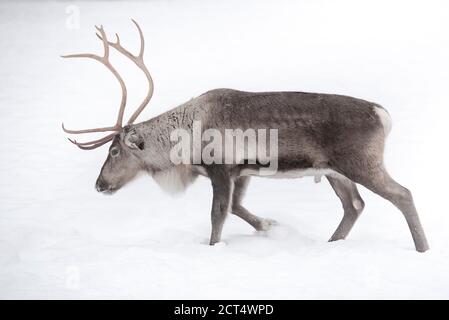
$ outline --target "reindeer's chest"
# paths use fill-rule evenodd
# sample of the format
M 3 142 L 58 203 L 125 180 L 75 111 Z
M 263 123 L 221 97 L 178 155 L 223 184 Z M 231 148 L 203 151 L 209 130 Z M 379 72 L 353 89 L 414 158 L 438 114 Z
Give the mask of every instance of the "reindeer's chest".
M 164 191 L 168 193 L 175 194 L 183 192 L 195 179 L 195 175 L 193 175 L 191 171 L 182 166 L 178 166 L 170 169 L 156 172 L 151 175 L 155 181 Z

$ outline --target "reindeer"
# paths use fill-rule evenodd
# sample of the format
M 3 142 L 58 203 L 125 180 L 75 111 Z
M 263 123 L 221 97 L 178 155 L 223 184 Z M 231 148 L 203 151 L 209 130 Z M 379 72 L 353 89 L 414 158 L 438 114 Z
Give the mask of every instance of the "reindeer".
M 294 178 L 310 175 L 318 177 L 324 175 L 341 201 L 343 208 L 343 218 L 329 241 L 345 239 L 363 210 L 364 202 L 359 193 L 356 184 L 360 184 L 389 201 L 401 211 L 407 221 L 417 251 L 423 252 L 429 249 L 410 191 L 393 180 L 385 168 L 383 157 L 385 141 L 391 129 L 391 119 L 387 111 L 378 104 L 343 95 L 297 92 L 246 92 L 228 89 L 217 89 L 209 91 L 173 109 L 146 121 L 134 124 L 136 119 L 149 102 L 153 94 L 153 81 L 144 61 L 144 37 L 140 26 L 133 20 L 140 37 L 140 51 L 136 56 L 123 47 L 117 33 L 115 42 L 109 41 L 103 27 L 96 27 L 104 48 L 103 56 L 85 53 L 61 56 L 65 58 L 90 58 L 102 63 L 113 74 L 120 84 L 122 95 L 117 120 L 114 126 L 82 130 L 70 130 L 61 125 L 67 134 L 81 134 L 99 132 L 111 132 L 103 138 L 87 142 L 70 141 L 83 150 L 95 149 L 111 141 L 108 154 L 96 183 L 97 191 L 108 195 L 118 190 L 133 179 L 141 171 L 147 171 L 161 186 L 184 190 L 200 175 L 210 178 L 213 192 L 211 216 L 212 227 L 210 245 L 220 242 L 223 225 L 228 212 L 243 219 L 258 231 L 267 230 L 277 223 L 273 220 L 261 218 L 251 213 L 241 204 L 251 176 L 258 176 L 262 165 L 256 161 L 251 164 L 241 162 L 232 164 L 205 163 L 193 164 L 183 163 L 175 164 L 170 159 L 170 151 L 173 145 L 170 135 L 173 130 L 182 129 L 192 132 L 193 121 L 201 121 L 204 130 L 212 128 L 222 131 L 226 129 L 273 128 L 278 129 L 278 170 L 271 177 Z M 123 119 L 127 96 L 126 84 L 108 59 L 110 46 L 127 57 L 143 72 L 148 81 L 148 94 L 123 127 Z

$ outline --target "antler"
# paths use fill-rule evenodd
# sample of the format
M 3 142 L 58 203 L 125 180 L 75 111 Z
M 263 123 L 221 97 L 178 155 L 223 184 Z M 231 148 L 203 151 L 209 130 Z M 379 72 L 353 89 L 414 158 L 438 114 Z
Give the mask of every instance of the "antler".
M 104 40 L 102 40 L 104 49 L 104 53 L 102 57 L 94 54 L 85 53 L 79 54 L 64 55 L 63 58 L 88 58 L 93 59 L 101 63 L 111 71 L 118 81 L 121 87 L 122 92 L 122 96 L 117 120 L 115 125 L 111 127 L 106 127 L 89 129 L 79 130 L 70 130 L 65 128 L 63 123 L 62 126 L 64 132 L 71 134 L 80 134 L 98 132 L 114 131 L 114 134 L 110 134 L 102 139 L 81 143 L 79 143 L 74 140 L 68 139 L 73 143 L 82 149 L 93 149 L 102 145 L 111 140 L 117 131 L 121 130 L 124 111 L 126 106 L 127 92 L 126 86 L 122 78 L 116 70 L 111 64 L 109 60 L 109 46 L 106 34 L 102 25 L 101 27 L 95 26 L 95 27 L 101 34 Z
M 139 33 L 141 43 L 140 50 L 138 55 L 134 55 L 128 51 L 128 50 L 121 46 L 120 41 L 120 37 L 116 32 L 116 43 L 108 41 L 108 44 L 115 49 L 127 57 L 132 61 L 142 70 L 146 77 L 148 81 L 148 91 L 146 96 L 136 111 L 132 115 L 129 120 L 127 124 L 132 124 L 144 109 L 151 99 L 154 90 L 154 86 L 152 78 L 143 60 L 144 48 L 145 43 L 143 33 L 140 27 L 137 22 L 133 19 L 131 19 L 137 28 Z M 104 41 L 103 35 L 96 34 L 98 38 Z
M 127 93 L 126 86 L 122 78 L 116 70 L 111 64 L 109 60 L 109 46 L 114 48 L 134 62 L 144 73 L 147 78 L 149 83 L 149 87 L 147 95 L 138 108 L 132 115 L 127 124 L 132 124 L 148 103 L 152 96 L 154 88 L 151 76 L 143 61 L 144 45 L 144 37 L 141 29 L 136 21 L 132 20 L 137 27 L 140 35 L 141 45 L 139 54 L 136 56 L 132 54 L 127 50 L 121 46 L 118 34 L 116 34 L 117 40 L 115 43 L 109 42 L 103 27 L 94 26 L 100 34 L 96 33 L 97 37 L 103 42 L 104 50 L 104 55 L 100 56 L 93 54 L 86 53 L 66 55 L 62 56 L 64 58 L 89 58 L 98 61 L 107 67 L 113 74 L 119 82 L 122 90 L 122 98 L 116 123 L 114 126 L 108 127 L 79 130 L 70 130 L 65 128 L 63 123 L 62 126 L 64 132 L 71 134 L 80 134 L 96 132 L 101 132 L 114 131 L 114 132 L 100 139 L 86 142 L 82 142 L 80 143 L 75 140 L 70 139 L 68 140 L 83 150 L 89 150 L 94 149 L 112 140 L 115 135 L 122 129 L 123 118 L 126 105 Z

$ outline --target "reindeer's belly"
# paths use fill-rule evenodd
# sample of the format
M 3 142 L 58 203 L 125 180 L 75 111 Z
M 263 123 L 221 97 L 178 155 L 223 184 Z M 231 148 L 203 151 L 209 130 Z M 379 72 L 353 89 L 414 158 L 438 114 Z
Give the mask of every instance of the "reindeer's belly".
M 326 176 L 341 177 L 341 174 L 331 169 L 327 168 L 319 169 L 311 168 L 303 169 L 283 170 L 279 170 L 271 172 L 263 172 L 258 169 L 251 169 L 247 168 L 241 170 L 239 176 L 256 176 L 268 178 L 283 179 L 293 179 L 311 176 L 315 177 L 315 181 L 319 182 L 322 176 Z

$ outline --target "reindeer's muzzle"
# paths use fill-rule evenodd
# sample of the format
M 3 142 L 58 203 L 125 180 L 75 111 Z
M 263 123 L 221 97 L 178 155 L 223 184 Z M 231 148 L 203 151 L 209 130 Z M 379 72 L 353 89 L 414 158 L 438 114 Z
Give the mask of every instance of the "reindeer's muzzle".
M 95 186 L 97 191 L 103 193 L 113 193 L 114 190 L 113 189 L 109 184 L 102 180 L 103 179 L 98 178 Z

